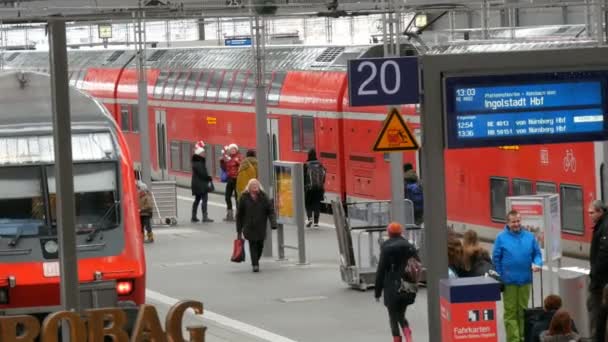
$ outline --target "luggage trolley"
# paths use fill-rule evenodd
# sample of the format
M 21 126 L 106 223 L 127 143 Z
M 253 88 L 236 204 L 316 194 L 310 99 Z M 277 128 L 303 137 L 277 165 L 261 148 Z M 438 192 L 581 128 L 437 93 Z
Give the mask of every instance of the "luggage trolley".
M 154 203 L 154 207 L 152 221 L 153 225 L 164 225 L 173 226 L 177 225 L 177 189 L 175 181 L 152 181 L 152 187 L 151 191 Z
M 391 217 L 390 208 L 390 201 L 382 201 L 347 203 L 343 204 L 339 201 L 332 201 L 332 207 L 340 255 L 340 269 L 342 280 L 352 287 L 364 291 L 374 286 L 377 266 L 379 261 L 380 246 L 387 238 L 385 231 Z M 406 212 L 406 236 L 418 249 L 423 242 L 422 235 L 422 229 L 414 224 L 414 218 L 413 203 L 406 198 L 405 202 Z M 357 237 L 356 245 L 353 244 L 353 236 Z

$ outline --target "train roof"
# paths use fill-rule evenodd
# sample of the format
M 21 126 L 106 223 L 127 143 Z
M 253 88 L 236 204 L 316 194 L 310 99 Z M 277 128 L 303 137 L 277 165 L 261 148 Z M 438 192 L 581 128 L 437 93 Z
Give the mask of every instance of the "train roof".
M 37 126 L 52 126 L 52 103 L 50 83 L 50 75 L 31 71 L 9 71 L 0 73 L 0 126 L 4 129 L 14 126 L 30 127 Z M 114 125 L 112 119 L 98 102 L 88 95 L 73 87 L 69 87 L 69 92 L 72 124 L 82 124 L 102 126 Z
M 346 71 L 348 59 L 368 57 L 381 57 L 383 52 L 382 46 L 371 46 L 367 45 L 357 46 L 271 46 L 265 48 L 265 63 L 267 71 L 290 71 L 294 70 L 311 71 Z M 170 48 L 148 49 L 146 55 L 146 65 L 151 68 L 169 69 L 176 70 L 201 69 L 253 70 L 255 64 L 250 47 L 195 47 L 191 48 Z M 126 65 L 136 67 L 135 51 L 122 49 L 114 50 L 72 50 L 68 51 L 69 66 L 70 70 L 83 70 L 89 68 L 120 68 Z M 23 69 L 43 71 L 47 71 L 49 63 L 48 51 L 17 51 L 2 53 L 2 62 L 7 69 Z

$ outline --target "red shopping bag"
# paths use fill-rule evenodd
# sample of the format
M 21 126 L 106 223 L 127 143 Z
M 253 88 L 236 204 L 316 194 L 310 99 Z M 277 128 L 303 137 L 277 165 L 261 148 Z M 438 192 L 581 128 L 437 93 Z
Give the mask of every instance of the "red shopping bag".
M 233 250 L 231 258 L 232 263 L 233 262 L 239 263 L 245 261 L 245 255 L 244 240 L 242 239 L 235 239 L 233 243 Z

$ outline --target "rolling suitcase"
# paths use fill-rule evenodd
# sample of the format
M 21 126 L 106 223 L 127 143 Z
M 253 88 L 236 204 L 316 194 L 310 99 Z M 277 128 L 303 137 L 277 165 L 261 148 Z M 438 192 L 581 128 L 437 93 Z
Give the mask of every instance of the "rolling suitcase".
M 540 271 L 540 291 L 541 295 L 540 302 L 540 306 L 538 307 L 535 306 L 534 290 L 534 275 L 532 275 L 531 297 L 532 301 L 532 308 L 524 309 L 524 342 L 533 342 L 532 330 L 535 324 L 539 321 L 542 314 L 544 310 L 543 306 L 544 294 L 543 289 L 543 285 L 542 268 Z

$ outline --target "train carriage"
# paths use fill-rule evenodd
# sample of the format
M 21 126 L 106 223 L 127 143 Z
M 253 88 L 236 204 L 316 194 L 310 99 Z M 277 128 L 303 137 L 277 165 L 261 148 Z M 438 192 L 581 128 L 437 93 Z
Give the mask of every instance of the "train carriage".
M 56 197 L 50 77 L 42 73 L 12 71 L 0 73 L 0 179 L 2 189 L 0 196 L 0 309 L 1 315 L 32 314 L 42 316 L 60 309 L 59 267 L 57 234 L 62 227 L 58 225 L 55 207 Z M 145 263 L 132 162 L 126 141 L 115 122 L 101 104 L 82 92 L 70 87 L 70 101 L 71 105 L 76 237 L 78 260 L 78 278 L 81 285 L 81 308 L 145 304 Z
M 387 114 L 387 107 L 351 107 L 348 102 L 346 63 L 349 58 L 382 57 L 382 46 L 280 46 L 266 48 L 266 79 L 269 141 L 274 159 L 304 161 L 308 148 L 315 147 L 321 160 L 328 168 L 326 200 L 337 198 L 350 201 L 384 200 L 390 198 L 389 165 L 387 154 L 372 152 L 372 145 Z M 194 142 L 203 139 L 208 147 L 208 168 L 218 178 L 220 173 L 219 160 L 222 147 L 235 141 L 243 151 L 255 146 L 254 63 L 250 48 L 151 49 L 147 53 L 149 109 L 148 118 L 153 175 L 158 178 L 172 178 L 187 186 L 190 176 L 190 158 Z M 543 192 L 558 192 L 561 198 L 564 250 L 570 255 L 586 255 L 590 238 L 588 218 L 584 214 L 584 205 L 593 198 L 604 198 L 605 142 L 537 146 L 522 146 L 446 151 L 446 192 L 449 224 L 459 231 L 470 228 L 477 230 L 483 238 L 493 239 L 504 226 L 505 196 Z M 73 84 L 90 93 L 106 105 L 122 129 L 137 164 L 140 151 L 137 119 L 137 87 L 135 53 L 128 50 L 100 51 L 73 51 L 69 53 Z M 575 48 L 581 44 L 570 42 L 545 42 L 529 44 L 470 44 L 432 49 L 426 53 L 460 53 L 525 49 Z M 39 52 L 5 53 L 6 67 L 25 66 L 37 70 L 46 69 L 48 63 Z M 422 129 L 417 106 L 401 106 L 401 112 L 414 134 L 419 137 Z M 418 165 L 418 153 L 406 152 L 403 160 Z M 402 55 L 416 54 L 411 46 L 405 45 Z

